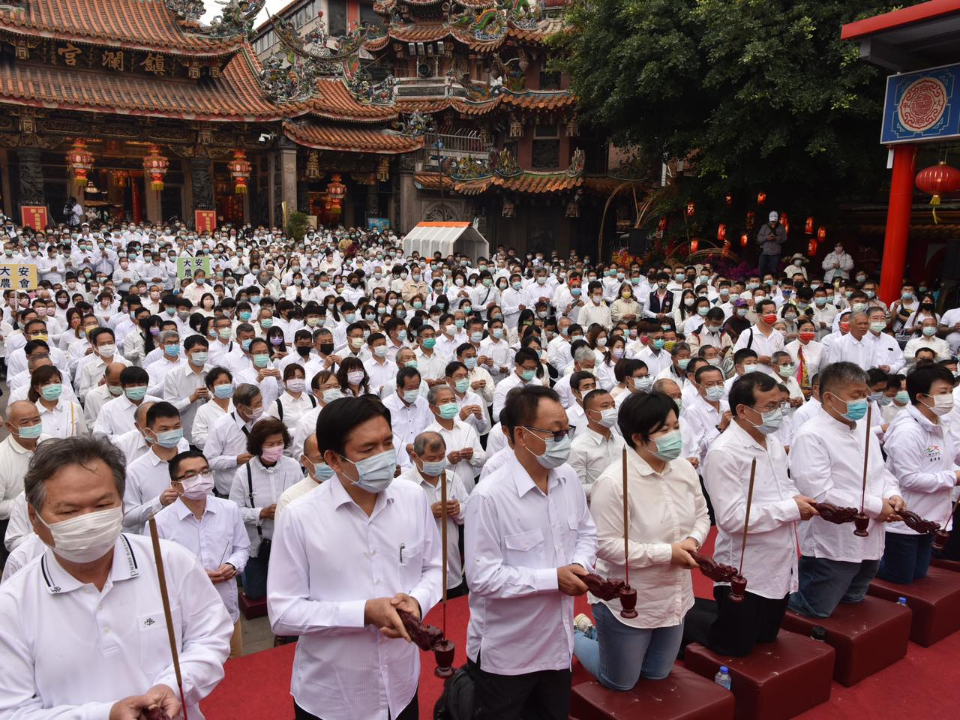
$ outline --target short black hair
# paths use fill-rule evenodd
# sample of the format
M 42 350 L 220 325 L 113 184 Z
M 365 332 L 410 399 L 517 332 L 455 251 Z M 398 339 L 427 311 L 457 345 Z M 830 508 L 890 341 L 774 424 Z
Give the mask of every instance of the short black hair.
M 406 366 L 399 370 L 396 377 L 396 384 L 399 389 L 404 386 L 407 379 L 415 377 L 422 381 L 422 377 L 417 368 Z
M 120 378 L 121 387 L 125 387 L 131 385 L 149 384 L 149 375 L 146 370 L 140 367 L 133 366 L 125 368 L 121 373 Z
M 579 371 L 572 374 L 570 380 L 570 387 L 572 391 L 579 391 L 580 385 L 584 380 L 593 379 L 595 380 L 595 376 L 591 373 L 583 371 Z
M 146 425 L 149 427 L 153 425 L 156 420 L 166 418 L 180 418 L 180 413 L 174 405 L 165 401 L 159 401 L 150 406 L 146 415 Z
M 519 388 L 519 392 L 514 396 L 509 395 L 500 416 L 501 426 L 508 431 L 510 439 L 514 441 L 514 432 L 516 428 L 530 425 L 536 417 L 541 400 L 545 399 L 560 403 L 559 395 L 553 389 L 537 384 L 530 384 Z
M 197 450 L 188 450 L 177 454 L 174 458 L 169 461 L 168 468 L 171 481 L 177 480 L 180 466 L 183 462 L 190 459 L 199 458 L 204 459 L 209 469 L 209 462 L 201 451 Z
M 743 363 L 745 359 L 752 358 L 759 358 L 758 353 L 750 348 L 742 348 L 734 353 L 734 365 Z
M 185 351 L 189 351 L 198 346 L 209 348 L 209 344 L 206 338 L 199 334 L 195 334 L 186 338 L 183 345 Z
M 707 365 L 697 368 L 695 372 L 695 381 L 697 384 L 701 384 L 702 376 L 711 371 L 715 371 L 720 373 L 721 379 L 723 378 L 723 372 L 719 367 L 708 364 Z
M 279 434 L 283 437 L 284 448 L 288 448 L 291 443 L 291 438 L 288 430 L 285 424 L 281 421 L 271 417 L 266 417 L 256 422 L 247 436 L 247 452 L 258 457 L 263 450 L 263 443 L 272 435 Z
M 952 372 L 941 365 L 931 364 L 916 369 L 907 376 L 906 388 L 909 395 L 911 404 L 918 404 L 917 396 L 921 394 L 928 394 L 933 383 L 937 380 L 945 381 L 952 387 L 955 379 Z
M 215 382 L 224 376 L 232 383 L 233 379 L 232 373 L 226 368 L 221 366 L 217 366 L 208 371 L 204 383 L 209 389 L 213 390 Z
M 391 412 L 379 399 L 369 396 L 339 398 L 323 407 L 317 418 L 316 431 L 319 452 L 322 456 L 328 450 L 342 456 L 349 436 L 355 427 L 377 417 L 383 417 L 389 426 L 391 422 Z
M 756 391 L 769 392 L 779 385 L 776 380 L 766 373 L 754 371 L 746 373 L 742 376 L 736 379 L 731 387 L 729 395 L 729 406 L 734 415 L 741 404 L 752 408 L 756 402 Z
M 632 393 L 621 406 L 618 417 L 618 425 L 624 439 L 630 447 L 636 449 L 637 445 L 632 437 L 637 434 L 645 442 L 649 440 L 651 434 L 662 428 L 667 421 L 671 411 L 679 416 L 677 404 L 671 397 L 662 392 L 654 391 L 648 393 Z
M 589 392 L 583 399 L 583 406 L 586 410 L 588 406 L 593 400 L 598 400 L 604 395 L 609 395 L 609 392 L 603 389 L 598 387 L 598 388 Z
M 852 382 L 859 382 L 869 385 L 867 373 L 859 366 L 849 362 L 837 362 L 826 366 L 820 373 L 820 390 L 821 396 L 828 392 L 835 394 L 834 387 L 846 385 Z

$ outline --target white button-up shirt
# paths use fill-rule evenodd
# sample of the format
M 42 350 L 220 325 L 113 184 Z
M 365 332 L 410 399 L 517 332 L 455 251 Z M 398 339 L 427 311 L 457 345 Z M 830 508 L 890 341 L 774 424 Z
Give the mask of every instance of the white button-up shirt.
M 637 619 L 620 619 L 621 604 L 618 598 L 603 602 L 620 622 L 636 628 L 668 627 L 678 625 L 694 602 L 691 570 L 671 564 L 672 544 L 690 537 L 702 544 L 710 530 L 708 510 L 697 473 L 689 462 L 683 459 L 668 462 L 662 474 L 658 474 L 634 451 L 627 448 L 630 537 L 629 558 L 631 569 L 630 585 L 638 591 L 637 607 L 642 610 Z M 603 577 L 615 579 L 625 578 L 623 531 L 623 470 L 622 457 L 598 478 L 591 496 L 591 511 L 597 524 L 597 572 Z
M 192 429 L 197 411 L 206 401 L 200 398 L 191 403 L 190 397 L 196 390 L 204 386 L 207 373 L 213 366 L 208 364 L 199 372 L 195 372 L 189 362 L 185 361 L 166 373 L 162 386 L 164 399 L 174 405 L 180 413 L 181 421 L 185 437 L 192 443 Z
M 291 692 L 300 708 L 329 720 L 384 720 L 398 717 L 416 693 L 420 675 L 420 650 L 413 644 L 383 636 L 378 628 L 364 624 L 365 601 L 404 592 L 417 600 L 424 617 L 441 597 L 441 547 L 437 528 L 425 493 L 410 483 L 395 482 L 378 495 L 370 517 L 353 502 L 336 475 L 284 510 L 273 541 L 268 586 L 268 607 L 272 630 L 279 635 L 298 635 Z
M 188 363 L 181 354 L 175 361 L 171 361 L 165 354 L 157 360 L 146 365 L 145 369 L 148 373 L 149 377 L 148 388 L 148 393 L 153 395 L 162 396 L 166 376 L 175 369 Z
M 950 514 L 951 493 L 957 484 L 957 449 L 953 438 L 942 421 L 935 424 L 924 416 L 911 404 L 897 414 L 886 431 L 884 449 L 887 454 L 887 468 L 897 479 L 901 490 L 901 494 L 909 509 L 926 519 L 944 524 Z M 913 535 L 917 534 L 901 522 L 886 525 L 887 532 Z
M 852 333 L 848 333 L 830 344 L 827 354 L 826 364 L 831 364 L 842 361 L 850 362 L 866 370 L 874 367 L 874 343 L 869 332 L 858 341 Z
M 729 410 L 728 401 L 723 399 L 719 401 L 719 409 L 715 407 L 702 396 L 698 392 L 689 403 L 684 399 L 683 409 L 684 421 L 690 442 L 690 447 L 695 449 L 695 456 L 702 464 L 715 439 L 719 437 L 720 433 L 717 427 L 721 421 L 723 413 Z
M 276 504 L 283 493 L 303 479 L 303 474 L 298 461 L 284 456 L 272 467 L 265 467 L 261 462 L 259 457 L 254 457 L 246 464 L 236 469 L 229 496 L 239 509 L 247 530 L 250 541 L 250 551 L 252 555 L 258 552 L 261 538 L 269 539 L 273 537 L 275 523 L 273 519 L 261 519 L 260 514 L 263 508 Z
M 179 499 L 156 514 L 156 520 L 159 537 L 172 541 L 184 547 L 196 556 L 204 570 L 214 571 L 226 563 L 233 565 L 239 574 L 245 567 L 248 559 L 250 542 L 238 509 L 233 502 L 211 496 L 207 497 L 203 513 L 199 521 L 191 510 Z M 239 618 L 237 582 L 228 581 L 214 584 L 234 624 Z
M 76 403 L 60 397 L 52 410 L 45 407 L 39 399 L 36 403 L 42 422 L 42 433 L 53 438 L 64 438 L 87 434 L 87 428 L 84 417 L 83 409 Z
M 748 532 L 749 539 L 743 561 L 743 574 L 749 581 L 748 589 L 752 594 L 771 599 L 781 599 L 798 588 L 795 527 L 800 518 L 799 507 L 793 499 L 799 493 L 789 477 L 787 456 L 781 443 L 773 436 L 766 436 L 767 449 L 762 447 L 734 420 L 709 448 L 703 468 L 704 483 L 713 503 L 718 530 L 714 559 L 718 562 L 739 568 L 747 503 L 751 461 L 756 460 L 756 472 Z
M 392 388 L 396 388 L 396 379 L 398 371 L 397 365 L 386 358 L 383 363 L 374 358 L 370 358 L 363 363 L 369 379 L 369 386 L 371 393 L 381 397 L 385 397 L 390 394 Z
M 156 455 L 152 446 L 149 450 L 128 465 L 123 503 L 124 509 L 124 527 L 133 529 L 139 533 L 151 515 L 158 514 L 163 507 L 160 502 L 160 494 L 172 485 L 169 473 L 169 463 Z M 189 444 L 182 437 L 178 444 L 177 453 L 189 450 Z
M 444 378 L 446 365 L 450 362 L 449 356 L 444 355 L 435 347 L 429 356 L 424 353 L 423 350 L 418 348 L 415 353 L 417 364 L 417 368 L 420 373 L 423 380 L 436 380 Z
M 203 451 L 205 447 L 209 433 L 215 423 L 226 414 L 234 411 L 232 400 L 228 401 L 226 411 L 216 402 L 212 398 L 200 406 L 194 417 L 192 429 L 192 443 Z
M 874 334 L 870 331 L 865 339 L 873 343 L 873 357 L 871 367 L 879 367 L 885 365 L 889 367 L 889 373 L 898 374 L 905 364 L 905 358 L 898 342 L 892 335 L 886 333 Z
M 883 553 L 885 525 L 874 520 L 882 510 L 882 500 L 900 494 L 897 479 L 885 468 L 879 442 L 874 433 L 868 431 L 865 418 L 859 421 L 853 429 L 829 415 L 825 410 L 805 423 L 793 439 L 789 458 L 792 480 L 801 494 L 842 507 L 861 508 L 865 439 L 869 434 L 870 448 L 864 511 L 870 518 L 867 538 L 855 537 L 850 524 L 836 525 L 815 517 L 799 526 L 801 552 L 803 556 L 850 562 L 880 559 Z
M 158 683 L 177 688 L 150 539 L 123 534 L 116 542 L 111 570 L 103 590 L 81 583 L 63 569 L 49 549 L 0 587 L 0 655 L 3 659 L 3 681 L 0 685 L 0 717 L 106 718 L 113 704 L 126 696 L 141 695 Z M 188 714 L 192 718 L 203 718 L 198 705 L 222 680 L 233 626 L 215 590 L 193 554 L 173 543 L 161 541 Z
M 625 443 L 620 434 L 610 429 L 609 438 L 599 434 L 585 424 L 576 436 L 572 444 L 569 462 L 577 474 L 589 500 L 594 484 L 608 467 L 621 459 L 623 447 Z
M 291 432 L 295 430 L 301 418 L 318 406 L 317 399 L 305 391 L 300 393 L 300 397 L 296 398 L 285 390 L 275 401 L 265 408 L 266 415 L 282 421 Z M 291 447 L 286 454 L 294 457 Z
M 104 404 L 93 428 L 93 434 L 109 436 L 120 435 L 134 429 L 134 416 L 139 405 L 135 405 L 124 395 L 120 395 Z M 163 399 L 149 394 L 144 397 L 143 402 L 157 402 Z
M 446 444 L 446 454 L 472 447 L 473 453 L 471 459 L 462 459 L 454 465 L 447 466 L 448 475 L 457 477 L 463 484 L 468 493 L 473 491 L 476 481 L 476 477 L 482 468 L 487 456 L 480 442 L 476 430 L 469 424 L 454 418 L 453 427 L 450 431 L 435 422 L 428 426 L 425 431 L 437 432 L 442 436 Z
M 596 529 L 576 472 L 566 463 L 548 473 L 548 493 L 544 494 L 515 457 L 477 486 L 466 506 L 465 541 L 465 565 L 469 594 L 470 615 L 466 654 L 476 662 L 479 655 L 484 671 L 505 675 L 516 675 L 547 670 L 568 670 L 572 662 L 574 598 L 559 592 L 557 568 L 575 563 L 592 570 L 597 546 Z
M 0 442 L 0 520 L 5 520 L 10 517 L 14 499 L 24 492 L 24 476 L 34 453 L 17 442 L 12 435 L 8 435 L 6 439 Z
M 418 396 L 413 404 L 408 405 L 404 403 L 398 392 L 386 398 L 382 403 L 391 411 L 391 425 L 393 432 L 406 445 L 414 442 L 415 438 L 434 422 L 435 418 L 430 409 L 428 401 L 423 396 Z
M 755 325 L 741 333 L 734 347 L 734 353 L 738 350 L 748 347 L 753 350 L 760 356 L 772 357 L 775 352 L 784 350 L 784 336 L 780 331 L 773 329 L 769 336 L 763 334 L 758 327 Z M 770 366 L 758 363 L 755 370 L 778 378 L 777 371 Z
M 458 526 L 463 525 L 464 511 L 469 495 L 459 478 L 448 473 L 447 482 L 447 501 L 459 501 L 461 512 L 455 515 L 447 514 L 447 590 L 457 588 L 463 581 L 463 565 L 460 554 Z M 400 475 L 396 480 L 413 483 L 425 491 L 429 505 L 441 502 L 442 494 L 441 482 L 438 478 L 435 485 L 420 473 L 415 465 Z M 436 518 L 438 532 L 442 542 L 442 518 Z
M 237 457 L 247 453 L 247 434 L 252 426 L 246 426 L 235 410 L 219 418 L 208 435 L 204 453 L 214 474 L 216 491 L 224 497 L 230 493 L 238 466 Z

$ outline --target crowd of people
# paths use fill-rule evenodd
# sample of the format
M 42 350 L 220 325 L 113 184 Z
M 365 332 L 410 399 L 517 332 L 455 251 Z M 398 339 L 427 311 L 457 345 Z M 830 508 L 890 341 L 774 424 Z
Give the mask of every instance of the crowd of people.
M 698 640 L 720 653 L 743 656 L 776 638 L 785 611 L 828 618 L 839 603 L 861 602 L 874 576 L 905 584 L 926 576 L 934 539 L 903 522 L 906 510 L 948 528 L 958 480 L 960 308 L 941 310 L 934 285 L 904 280 L 900 297 L 888 306 L 840 241 L 820 264 L 800 254 L 770 259 L 783 231 L 773 213 L 759 234 L 764 273 L 728 277 L 711 262 L 620 265 L 589 256 L 499 248 L 488 257 L 409 253 L 393 231 L 318 230 L 296 240 L 273 228 L 227 227 L 202 235 L 179 225 L 71 225 L 36 231 L 3 222 L 4 263 L 36 266 L 38 287 L 4 290 L 0 331 L 8 394 L 0 456 L 0 716 L 135 719 L 148 709 L 200 718 L 199 703 L 223 677 L 226 658 L 243 653 L 239 602 L 266 600 L 273 632 L 298 643 L 291 687 L 297 719 L 417 719 L 420 656 L 402 616 L 424 617 L 442 598 L 469 597 L 466 667 L 478 720 L 568 717 L 572 658 L 614 691 L 668 676 L 683 643 Z M 715 609 L 695 618 L 691 574 L 715 525 L 715 561 L 740 568 L 748 583 L 743 603 L 731 602 L 728 582 L 715 583 Z M 573 597 L 587 594 L 586 574 L 623 580 L 628 567 L 639 615 L 625 619 L 619 598 L 589 597 L 593 617 L 574 614 Z M 869 518 L 866 538 L 821 517 L 824 507 L 851 508 Z M 151 525 L 160 537 L 172 618 L 161 609 Z M 175 625 L 182 687 L 170 659 L 167 622 Z M 960 542 L 951 539 L 942 552 L 960 559 Z

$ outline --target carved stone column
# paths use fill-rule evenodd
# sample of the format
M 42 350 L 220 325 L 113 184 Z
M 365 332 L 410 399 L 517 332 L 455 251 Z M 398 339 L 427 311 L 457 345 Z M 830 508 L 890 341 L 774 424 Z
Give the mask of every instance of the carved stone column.
M 378 183 L 375 181 L 367 186 L 366 207 L 366 219 L 380 217 L 378 189 Z
M 281 199 L 286 205 L 287 218 L 294 212 L 298 211 L 297 200 L 297 146 L 285 138 L 280 142 L 279 153 L 281 180 Z M 282 221 L 279 217 L 278 223 Z
M 195 157 L 189 158 L 192 186 L 193 206 L 195 210 L 215 210 L 214 190 L 211 172 L 211 160 L 206 157 Z
M 36 147 L 22 147 L 18 149 L 20 193 L 20 205 L 45 205 L 42 168 L 41 163 L 41 149 Z

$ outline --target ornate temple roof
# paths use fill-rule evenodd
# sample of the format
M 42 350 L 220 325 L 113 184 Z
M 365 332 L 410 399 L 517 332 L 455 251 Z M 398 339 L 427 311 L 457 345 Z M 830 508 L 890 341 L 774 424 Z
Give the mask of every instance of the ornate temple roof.
M 298 106 L 306 108 L 308 112 L 319 117 L 337 120 L 345 120 L 353 122 L 380 123 L 398 118 L 398 109 L 390 107 L 363 103 L 356 99 L 341 79 L 322 79 L 317 82 L 317 89 L 311 98 Z M 287 115 L 294 114 L 298 115 L 302 112 L 290 113 L 288 108 Z
M 495 174 L 487 177 L 465 180 L 456 180 L 448 176 L 442 176 L 435 172 L 427 172 L 417 173 L 414 179 L 417 186 L 425 190 L 438 190 L 442 183 L 445 190 L 451 190 L 463 195 L 478 195 L 493 187 L 508 191 L 527 194 L 543 194 L 574 190 L 583 186 L 586 179 L 581 175 L 573 175 L 565 171 L 545 172 L 525 171 L 510 177 Z
M 484 115 L 503 106 L 537 112 L 538 111 L 550 112 L 573 107 L 576 103 L 575 97 L 565 90 L 551 91 L 523 91 L 515 92 L 504 89 L 501 93 L 487 100 L 472 101 L 460 98 L 420 99 L 398 98 L 396 102 L 396 108 L 405 113 L 416 111 L 423 113 L 435 113 L 451 109 L 464 115 Z
M 397 132 L 383 129 L 377 129 L 320 125 L 307 121 L 285 122 L 283 126 L 284 134 L 291 140 L 300 145 L 314 149 L 359 152 L 371 152 L 379 154 L 397 154 L 417 150 L 423 146 L 423 138 L 416 138 L 405 136 Z
M 184 22 L 160 0 L 25 0 L 21 6 L 5 6 L 0 9 L 0 31 L 25 37 L 48 38 L 64 41 L 162 52 L 168 54 L 182 54 L 216 56 L 236 51 L 243 42 L 242 36 L 212 37 L 200 32 L 199 25 Z M 197 32 L 190 32 L 190 28 L 196 28 Z

